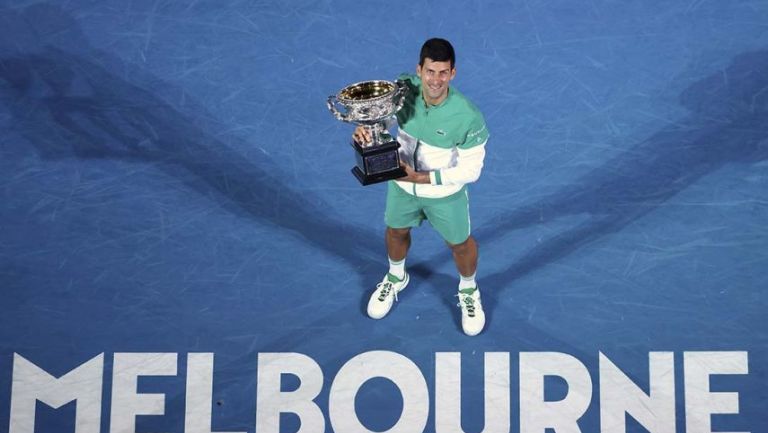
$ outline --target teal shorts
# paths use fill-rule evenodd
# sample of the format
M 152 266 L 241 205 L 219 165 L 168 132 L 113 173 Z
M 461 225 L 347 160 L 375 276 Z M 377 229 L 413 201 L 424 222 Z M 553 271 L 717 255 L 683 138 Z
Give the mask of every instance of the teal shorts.
M 470 221 L 468 203 L 468 196 L 466 187 L 455 193 L 445 198 L 422 198 L 407 193 L 392 181 L 389 181 L 388 188 L 385 215 L 385 223 L 392 228 L 406 228 L 417 227 L 426 219 L 445 241 L 452 245 L 462 244 L 470 236 Z

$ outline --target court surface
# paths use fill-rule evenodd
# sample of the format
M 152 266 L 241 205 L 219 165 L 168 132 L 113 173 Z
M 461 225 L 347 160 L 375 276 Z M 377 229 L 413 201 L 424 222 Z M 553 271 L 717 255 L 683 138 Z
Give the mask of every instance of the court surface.
M 253 432 L 261 415 L 263 432 L 353 432 L 358 421 L 365 431 L 508 431 L 765 432 L 768 386 L 768 2 L 558 0 L 438 2 L 274 1 L 5 1 L 0 16 L 0 432 L 183 432 Z M 377 321 L 365 317 L 366 298 L 387 268 L 383 239 L 385 184 L 362 187 L 352 175 L 351 125 L 334 120 L 325 99 L 350 83 L 414 72 L 422 42 L 433 35 L 451 39 L 457 51 L 457 75 L 453 83 L 483 111 L 491 134 L 482 178 L 470 188 L 473 233 L 480 246 L 479 282 L 489 323 L 478 337 L 463 336 L 455 297 L 457 276 L 449 251 L 427 223 L 415 231 L 407 264 L 412 280 L 387 318 Z M 635 415 L 622 416 L 622 398 L 633 401 Z M 289 410 L 291 400 L 305 403 L 304 409 Z M 462 428 L 452 421 L 459 407 Z

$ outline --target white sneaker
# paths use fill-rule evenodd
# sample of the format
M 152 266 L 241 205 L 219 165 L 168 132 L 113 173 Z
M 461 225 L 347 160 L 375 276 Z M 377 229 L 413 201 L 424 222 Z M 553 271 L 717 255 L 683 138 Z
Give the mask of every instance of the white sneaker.
M 456 296 L 460 299 L 457 305 L 461 308 L 462 318 L 462 327 L 465 334 L 469 336 L 474 336 L 478 334 L 483 330 L 485 323 L 485 316 L 480 298 L 479 288 L 468 288 L 464 289 L 460 289 Z
M 397 293 L 403 290 L 407 285 L 409 281 L 409 274 L 406 272 L 402 280 L 389 273 L 386 274 L 381 282 L 377 284 L 376 289 L 372 294 L 369 300 L 367 311 L 368 315 L 374 319 L 380 319 L 387 315 L 392 308 L 393 302 L 397 300 Z

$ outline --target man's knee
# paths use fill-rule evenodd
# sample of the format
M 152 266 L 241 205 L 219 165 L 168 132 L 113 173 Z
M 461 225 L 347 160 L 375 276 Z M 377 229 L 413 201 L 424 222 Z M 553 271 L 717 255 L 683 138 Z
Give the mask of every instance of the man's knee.
M 410 232 L 410 228 L 395 228 L 387 227 L 387 235 L 393 238 L 400 240 L 405 240 L 409 238 Z
M 467 253 L 477 249 L 477 245 L 473 238 L 470 235 L 465 241 L 458 244 L 452 244 L 448 243 L 448 245 L 454 253 L 461 254 Z

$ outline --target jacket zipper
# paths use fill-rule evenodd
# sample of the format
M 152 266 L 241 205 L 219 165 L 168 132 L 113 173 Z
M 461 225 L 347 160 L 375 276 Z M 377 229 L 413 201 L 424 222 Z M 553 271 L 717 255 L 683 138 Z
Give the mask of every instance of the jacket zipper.
M 415 145 L 413 156 L 413 161 L 414 165 L 413 167 L 414 171 L 418 171 L 418 163 L 417 156 L 419 147 L 421 143 L 420 138 L 417 138 L 416 147 Z M 424 121 L 421 126 L 419 133 L 419 137 L 423 136 L 423 132 L 425 127 L 427 123 L 429 112 L 429 108 L 425 106 L 425 110 Z M 413 185 L 413 195 L 418 197 L 416 190 L 418 185 L 415 182 Z

